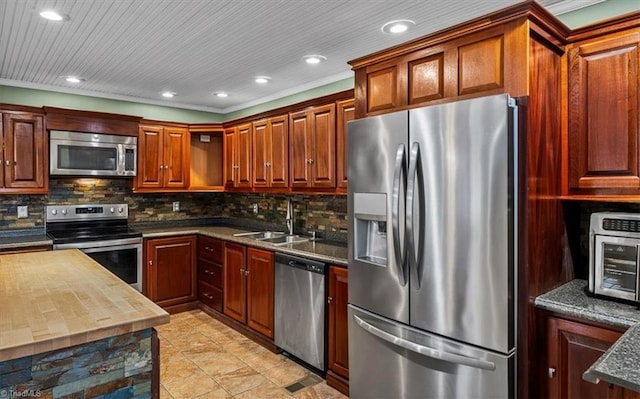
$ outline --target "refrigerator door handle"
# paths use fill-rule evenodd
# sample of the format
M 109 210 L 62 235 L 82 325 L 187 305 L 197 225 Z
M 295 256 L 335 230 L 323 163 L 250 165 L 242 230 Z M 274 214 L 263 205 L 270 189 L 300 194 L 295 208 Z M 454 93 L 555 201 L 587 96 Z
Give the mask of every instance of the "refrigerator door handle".
M 407 274 L 405 269 L 406 239 L 401 245 L 400 236 L 399 216 L 400 210 L 400 200 L 405 198 L 406 184 L 406 174 L 405 170 L 406 160 L 406 153 L 404 143 L 397 147 L 393 184 L 391 214 L 392 212 L 392 232 L 393 236 L 395 261 L 398 268 L 399 281 L 402 287 L 407 284 Z
M 421 163 L 420 146 L 418 142 L 414 142 L 411 147 L 409 162 L 409 166 L 407 188 L 407 194 L 406 217 L 407 253 L 409 268 L 415 275 L 416 288 L 419 289 L 421 285 L 423 265 L 422 259 L 425 222 L 425 201 L 423 196 L 419 196 L 416 187 L 417 183 L 424 184 L 424 176 Z M 417 195 L 418 197 L 418 214 L 414 215 L 414 202 Z M 417 243 L 416 249 L 416 238 L 414 229 L 417 225 L 418 230 Z M 415 223 L 416 216 L 419 220 Z
M 481 359 L 474 358 L 451 353 L 442 351 L 429 347 L 417 344 L 384 331 L 366 322 L 356 315 L 353 315 L 354 321 L 362 328 L 373 335 L 390 343 L 416 353 L 432 358 L 452 363 L 464 365 L 485 370 L 492 371 L 496 369 L 495 363 Z

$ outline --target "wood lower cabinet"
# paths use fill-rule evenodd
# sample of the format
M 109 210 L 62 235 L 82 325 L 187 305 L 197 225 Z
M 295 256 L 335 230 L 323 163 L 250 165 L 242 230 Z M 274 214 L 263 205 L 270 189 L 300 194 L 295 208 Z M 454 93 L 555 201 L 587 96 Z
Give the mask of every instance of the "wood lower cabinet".
M 29 194 L 46 193 L 48 189 L 48 145 L 46 132 L 44 126 L 44 115 L 27 112 L 17 112 L 4 111 L 0 109 L 0 116 L 2 120 L 0 124 L 0 136 L 3 147 L 0 171 L 0 193 L 20 193 Z
M 289 114 L 289 132 L 291 145 L 289 154 L 290 184 L 292 188 L 336 188 L 336 154 L 335 149 L 336 145 L 335 104 L 329 104 Z
M 547 398 L 578 398 L 582 399 L 623 398 L 636 398 L 637 393 L 603 382 L 596 384 L 583 380 L 582 375 L 611 345 L 621 337 L 622 333 L 604 328 L 549 316 L 547 320 L 548 392 Z
M 348 395 L 349 362 L 348 361 L 348 318 L 347 314 L 348 296 L 348 270 L 344 267 L 330 265 L 329 269 L 328 280 L 328 295 L 327 299 L 328 307 L 328 341 L 327 345 L 328 353 L 328 360 L 327 383 L 339 390 L 344 394 Z
M 253 248 L 248 248 L 239 244 L 224 242 L 224 314 L 269 338 L 273 338 L 274 314 L 274 270 L 273 253 Z
M 196 269 L 196 235 L 163 238 L 145 239 L 145 264 L 146 286 L 144 291 L 148 297 L 162 307 L 166 307 L 183 304 L 197 300 Z
M 202 303 L 219 312 L 223 311 L 224 268 L 223 264 L 224 256 L 224 243 L 220 240 L 204 236 L 198 236 L 198 298 Z
M 640 29 L 629 30 L 588 39 L 574 44 L 568 51 L 568 89 L 569 151 L 568 180 L 570 193 L 593 193 L 599 189 L 609 194 L 640 193 L 640 132 L 639 127 L 640 107 Z
M 138 142 L 138 168 L 136 182 L 136 189 L 147 190 L 153 189 L 157 190 L 168 189 L 183 189 L 189 187 L 190 175 L 190 134 L 186 127 L 155 125 L 141 125 L 139 129 Z

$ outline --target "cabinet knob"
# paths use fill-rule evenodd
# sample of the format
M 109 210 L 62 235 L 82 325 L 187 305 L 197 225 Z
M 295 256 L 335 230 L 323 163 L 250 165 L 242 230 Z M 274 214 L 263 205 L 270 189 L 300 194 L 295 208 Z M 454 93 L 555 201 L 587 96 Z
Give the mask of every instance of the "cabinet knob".
M 240 269 L 240 274 L 243 275 L 244 275 L 245 271 L 244 269 Z
M 10 166 L 10 161 L 8 160 L 5 161 L 6 165 L 6 166 Z
M 331 296 L 328 296 L 327 299 L 327 303 L 330 304 L 331 304 L 331 303 L 333 299 Z
M 548 375 L 550 379 L 555 377 L 556 371 L 556 369 L 552 367 L 551 366 L 548 370 Z
M 149 260 L 148 262 L 149 266 L 153 266 L 153 260 Z
M 249 271 L 247 270 L 245 270 L 244 275 L 247 276 L 249 275 Z
M 314 160 L 313 159 L 309 159 L 309 164 L 313 164 L 314 162 Z

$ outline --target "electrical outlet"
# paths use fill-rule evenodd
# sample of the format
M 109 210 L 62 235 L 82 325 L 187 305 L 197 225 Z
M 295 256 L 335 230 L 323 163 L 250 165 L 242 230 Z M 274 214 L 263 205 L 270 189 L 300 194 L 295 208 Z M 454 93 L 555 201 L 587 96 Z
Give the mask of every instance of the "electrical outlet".
M 180 202 L 178 201 L 174 201 L 173 204 L 173 212 L 177 212 L 180 211 Z
M 18 206 L 17 209 L 17 217 L 20 218 L 27 218 L 28 216 L 28 206 Z
M 252 209 L 254 214 L 258 214 L 258 205 L 259 204 L 255 203 L 252 205 Z

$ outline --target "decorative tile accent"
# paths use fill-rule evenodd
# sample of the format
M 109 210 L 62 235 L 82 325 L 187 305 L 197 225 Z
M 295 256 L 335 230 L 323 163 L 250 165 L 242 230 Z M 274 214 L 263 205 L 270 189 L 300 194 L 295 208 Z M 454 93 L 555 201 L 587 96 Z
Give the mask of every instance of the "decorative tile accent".
M 152 328 L 68 348 L 53 351 L 0 363 L 0 397 L 12 397 L 91 398 L 97 397 L 114 398 L 151 397 L 151 338 Z
M 295 232 L 304 234 L 317 233 L 319 238 L 345 242 L 348 228 L 347 217 L 347 197 L 343 195 L 272 194 L 262 193 L 165 193 L 142 194 L 132 193 L 132 179 L 50 178 L 50 191 L 48 195 L 3 195 L 3 200 L 0 206 L 0 230 L 32 229 L 44 227 L 44 205 L 104 203 L 125 203 L 129 205 L 130 223 L 178 222 L 182 221 L 218 217 L 241 219 L 247 225 L 266 226 L 273 229 L 286 230 L 286 200 L 292 199 L 294 207 Z M 29 205 L 29 218 L 17 219 L 17 209 L 19 205 Z M 180 212 L 172 212 L 173 201 L 180 201 Z M 258 204 L 258 214 L 253 214 L 253 204 Z

